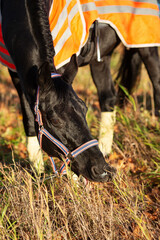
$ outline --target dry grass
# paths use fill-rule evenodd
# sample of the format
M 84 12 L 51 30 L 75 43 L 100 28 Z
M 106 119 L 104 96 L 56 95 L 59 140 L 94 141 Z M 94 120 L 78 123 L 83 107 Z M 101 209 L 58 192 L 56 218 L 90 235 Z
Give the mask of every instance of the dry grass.
M 1 182 L 1 187 L 0 195 L 1 199 L 0 204 L 1 215 L 0 220 L 0 239 L 79 239 L 93 240 L 97 239 L 101 240 L 108 239 L 158 239 L 160 232 L 159 199 L 160 201 L 159 189 L 156 183 L 150 182 L 144 176 L 139 173 L 140 168 L 133 174 L 131 174 L 135 167 L 129 165 L 124 167 L 117 165 L 119 168 L 117 176 L 113 183 L 91 183 L 86 187 L 81 184 L 77 186 L 70 177 L 56 178 L 46 181 L 41 181 L 34 179 L 27 171 L 17 164 L 9 167 L 1 164 L 0 168 Z M 121 156 L 121 161 L 125 160 Z M 113 162 L 113 158 L 109 161 Z

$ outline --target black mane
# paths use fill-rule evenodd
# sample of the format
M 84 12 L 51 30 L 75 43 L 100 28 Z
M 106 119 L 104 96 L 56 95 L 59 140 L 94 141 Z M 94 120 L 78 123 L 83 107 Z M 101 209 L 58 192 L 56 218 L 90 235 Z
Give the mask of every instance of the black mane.
M 25 0 L 27 12 L 28 17 L 31 29 L 32 34 L 35 41 L 39 50 L 42 61 L 45 61 L 49 63 L 51 71 L 55 71 L 55 69 L 53 63 L 53 58 L 55 54 L 52 37 L 51 35 L 49 23 L 47 10 L 46 7 L 46 2 L 43 0 Z

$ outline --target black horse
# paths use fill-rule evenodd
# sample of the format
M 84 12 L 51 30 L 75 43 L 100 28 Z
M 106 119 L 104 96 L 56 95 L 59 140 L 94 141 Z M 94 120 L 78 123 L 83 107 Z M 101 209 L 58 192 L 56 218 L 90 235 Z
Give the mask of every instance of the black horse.
M 16 67 L 17 72 L 9 71 L 13 82 L 18 92 L 21 103 L 25 132 L 28 137 L 35 137 L 39 131 L 39 136 L 42 147 L 47 154 L 52 157 L 55 156 L 61 158 L 63 154 L 69 162 L 71 159 L 71 169 L 78 175 L 82 175 L 90 180 L 97 181 L 107 181 L 111 176 L 114 170 L 106 163 L 104 158 L 95 141 L 92 138 L 85 119 L 86 111 L 86 107 L 82 100 L 78 98 L 71 85 L 70 77 L 72 72 L 77 69 L 73 56 L 71 63 L 72 68 L 69 66 L 62 76 L 54 74 L 54 79 L 51 78 L 51 73 L 57 73 L 53 64 L 54 51 L 47 14 L 46 1 L 38 0 L 1 0 L 2 30 L 4 41 Z M 35 117 L 37 122 L 35 122 Z
M 113 135 L 113 128 L 115 121 L 115 113 L 114 109 L 116 104 L 122 107 L 124 104 L 126 96 L 125 92 L 119 87 L 118 93 L 116 92 L 110 69 L 110 65 L 112 54 L 115 49 L 121 42 L 121 41 L 116 32 L 110 25 L 96 21 L 92 25 L 87 43 L 85 45 L 81 50 L 80 54 L 78 57 L 78 66 L 80 67 L 89 64 L 93 81 L 97 89 L 99 100 L 101 112 L 101 117 L 99 139 L 99 144 L 100 148 L 104 155 L 109 154 L 111 150 Z M 140 71 L 141 63 L 143 62 L 148 72 L 151 81 L 153 85 L 154 94 L 155 110 L 155 115 L 160 117 L 160 62 L 158 52 L 158 47 L 145 47 L 143 48 L 131 48 L 129 49 L 125 48 L 125 52 L 123 57 L 117 78 L 121 79 L 120 80 L 120 84 L 128 90 L 129 94 L 132 93 L 132 90 L 135 85 L 137 77 Z M 57 71 L 62 73 L 67 67 L 67 65 Z M 76 71 L 74 71 L 72 80 L 74 79 Z M 97 48 L 97 41 L 99 41 L 99 44 Z

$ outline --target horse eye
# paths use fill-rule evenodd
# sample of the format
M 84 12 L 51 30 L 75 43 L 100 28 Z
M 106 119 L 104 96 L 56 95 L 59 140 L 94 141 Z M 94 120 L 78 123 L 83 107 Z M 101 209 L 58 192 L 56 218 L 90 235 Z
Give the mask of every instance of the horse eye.
M 48 111 L 47 116 L 47 117 L 49 124 L 54 125 L 52 126 L 58 127 L 59 126 L 60 127 L 61 126 L 61 122 L 57 117 L 57 115 L 52 112 L 54 111 Z
M 49 119 L 50 123 L 54 126 L 59 127 L 61 127 L 61 121 L 59 119 L 51 118 L 53 119 Z

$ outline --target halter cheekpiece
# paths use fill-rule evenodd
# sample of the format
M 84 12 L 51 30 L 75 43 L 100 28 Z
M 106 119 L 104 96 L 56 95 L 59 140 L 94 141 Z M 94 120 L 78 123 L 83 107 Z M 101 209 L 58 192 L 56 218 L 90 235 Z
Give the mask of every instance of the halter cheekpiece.
M 39 130 L 38 137 L 39 143 L 42 149 L 42 138 L 43 134 L 45 136 L 61 150 L 65 156 L 65 158 L 64 162 L 60 168 L 60 173 L 62 174 L 66 174 L 66 169 L 65 165 L 67 164 L 67 165 L 69 164 L 71 159 L 77 157 L 79 154 L 88 149 L 91 147 L 98 145 L 98 141 L 95 139 L 89 141 L 85 143 L 71 152 L 66 146 L 54 137 L 45 129 L 43 125 L 41 111 L 40 113 L 39 106 L 39 85 L 37 91 L 36 101 L 34 109 L 36 117 L 36 121 L 37 121 L 39 126 Z M 49 156 L 49 158 L 51 162 L 53 170 L 54 173 L 58 174 L 54 160 L 52 156 Z M 61 77 L 61 75 L 56 73 L 51 73 L 51 78 L 54 79 L 54 78 Z

